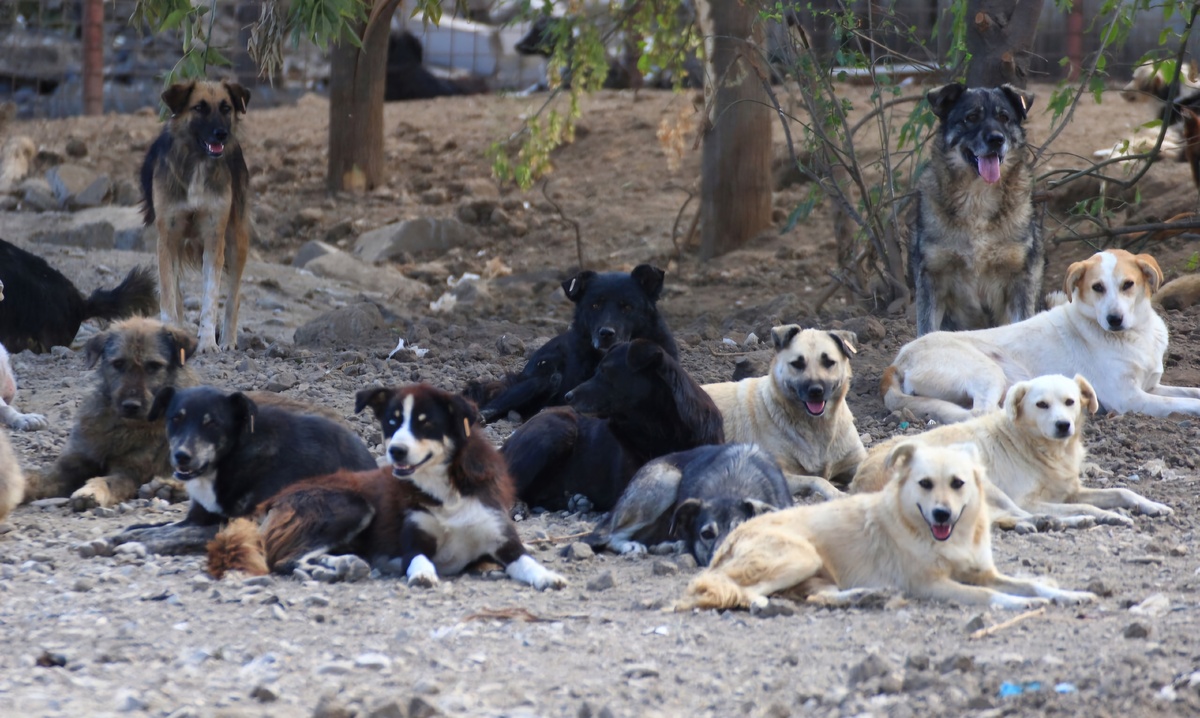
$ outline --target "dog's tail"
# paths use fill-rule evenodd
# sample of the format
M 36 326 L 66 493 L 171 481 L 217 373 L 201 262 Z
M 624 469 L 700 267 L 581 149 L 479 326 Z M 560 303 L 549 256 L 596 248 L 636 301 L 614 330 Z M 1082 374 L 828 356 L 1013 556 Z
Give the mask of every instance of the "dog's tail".
M 216 535 L 207 547 L 208 573 L 218 580 L 231 571 L 240 571 L 250 575 L 264 575 L 269 573 L 263 539 L 256 521 L 249 518 L 237 518 L 232 521 Z
M 159 304 L 157 285 L 153 270 L 150 266 L 135 267 L 115 289 L 97 289 L 86 301 L 84 319 L 93 318 L 108 320 L 122 319 L 135 314 L 152 316 L 158 312 Z
M 881 382 L 881 393 L 885 406 L 891 411 L 909 410 L 917 417 L 927 416 L 935 419 L 941 423 L 955 423 L 965 421 L 972 417 L 971 411 L 952 402 L 937 398 L 917 396 L 906 393 L 903 388 L 903 376 L 897 366 L 893 365 L 885 369 Z
M 722 570 L 709 568 L 703 571 L 690 582 L 683 598 L 673 606 L 676 611 L 689 610 L 693 608 L 707 609 L 712 608 L 718 609 L 749 608 L 752 598 L 745 589 Z

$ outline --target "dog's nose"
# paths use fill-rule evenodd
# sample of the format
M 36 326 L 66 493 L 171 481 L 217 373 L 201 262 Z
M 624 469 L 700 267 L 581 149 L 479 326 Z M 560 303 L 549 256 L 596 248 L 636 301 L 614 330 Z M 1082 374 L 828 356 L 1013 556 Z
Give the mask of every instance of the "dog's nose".
M 174 452 L 173 456 L 173 460 L 177 468 L 178 467 L 185 467 L 189 465 L 192 459 L 191 455 L 188 451 L 180 449 Z
M 600 338 L 606 340 L 610 340 L 614 339 L 616 335 L 616 331 L 611 327 L 604 326 L 600 328 L 598 332 Z
M 823 399 L 825 394 L 824 387 L 816 385 L 808 387 L 807 395 L 810 400 L 817 401 Z
M 388 451 L 389 455 L 394 462 L 401 462 L 407 458 L 408 451 L 406 447 L 402 446 L 391 446 Z
M 121 402 L 121 411 L 126 416 L 137 416 L 141 410 L 143 405 L 141 401 L 134 399 L 127 399 Z
M 1107 314 L 1106 320 L 1111 329 L 1117 329 L 1121 328 L 1123 320 L 1123 316 L 1118 314 Z
M 229 134 L 228 131 L 222 128 L 218 128 L 213 131 L 213 138 L 218 141 L 223 142 L 227 139 Z
M 948 509 L 939 507 L 933 510 L 932 515 L 935 523 L 944 524 L 949 522 L 951 518 L 951 513 Z
M 1072 426 L 1071 422 L 1067 421 L 1059 421 L 1055 424 L 1058 435 L 1063 437 L 1068 436 L 1071 430 Z
M 993 149 L 997 149 L 1003 146 L 1005 139 L 1004 135 L 999 132 L 988 133 L 985 140 L 989 147 Z

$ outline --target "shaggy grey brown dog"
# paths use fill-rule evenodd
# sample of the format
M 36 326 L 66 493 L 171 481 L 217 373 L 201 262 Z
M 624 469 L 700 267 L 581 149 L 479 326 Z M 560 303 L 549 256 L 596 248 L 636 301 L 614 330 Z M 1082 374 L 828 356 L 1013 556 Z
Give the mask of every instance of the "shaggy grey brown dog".
M 1026 319 L 1038 310 L 1045 259 L 1041 228 L 1032 207 L 1033 161 L 1022 126 L 1034 96 L 1007 84 L 997 88 L 969 88 L 955 82 L 929 92 L 927 98 L 940 123 L 933 142 L 930 160 L 919 181 L 919 202 L 909 248 L 909 274 L 914 285 L 918 336 L 934 331 L 988 328 Z

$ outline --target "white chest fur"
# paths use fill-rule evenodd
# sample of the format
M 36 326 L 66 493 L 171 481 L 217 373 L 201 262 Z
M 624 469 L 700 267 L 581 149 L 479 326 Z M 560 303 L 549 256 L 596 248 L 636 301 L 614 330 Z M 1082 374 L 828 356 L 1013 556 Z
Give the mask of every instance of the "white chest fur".
M 210 512 L 216 514 L 224 514 L 215 494 L 215 472 L 209 472 L 199 477 L 186 481 L 185 486 L 191 499 Z
M 437 543 L 437 550 L 432 559 L 440 575 L 451 575 L 462 571 L 468 564 L 497 550 L 504 540 L 504 522 L 501 514 L 474 498 L 463 498 L 428 511 L 416 513 L 415 519 L 422 530 L 434 537 Z

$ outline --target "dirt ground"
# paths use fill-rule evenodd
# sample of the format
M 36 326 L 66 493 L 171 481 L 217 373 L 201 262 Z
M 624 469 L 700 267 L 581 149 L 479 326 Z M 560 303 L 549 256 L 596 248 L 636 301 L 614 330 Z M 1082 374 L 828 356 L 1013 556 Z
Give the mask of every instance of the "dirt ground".
M 537 558 L 572 581 L 562 592 L 540 593 L 493 574 L 463 576 L 422 591 L 388 578 L 332 585 L 275 578 L 210 581 L 199 558 L 128 554 L 83 558 L 79 546 L 133 523 L 182 518 L 183 506 L 136 500 L 115 510 L 75 514 L 55 503 L 18 508 L 0 534 L 0 714 L 16 716 L 514 716 L 1063 715 L 1098 716 L 1195 715 L 1200 708 L 1200 569 L 1196 530 L 1200 421 L 1129 416 L 1097 419 L 1086 427 L 1093 485 L 1126 486 L 1176 509 L 1167 519 L 1136 518 L 1136 526 L 1029 535 L 995 534 L 994 551 L 1000 569 L 1102 594 L 1097 605 L 1056 608 L 977 640 L 967 634 L 1012 615 L 947 605 L 894 600 L 884 608 L 830 610 L 800 605 L 771 618 L 743 613 L 662 613 L 697 569 L 679 555 L 565 557 L 569 537 L 590 528 L 596 515 L 539 514 L 519 524 Z M 199 373 L 213 384 L 242 389 L 274 389 L 341 410 L 377 454 L 380 432 L 368 418 L 351 416 L 354 391 L 364 386 L 422 380 L 450 388 L 521 365 L 520 355 L 499 356 L 498 337 L 517 337 L 529 348 L 567 326 L 571 307 L 557 287 L 576 263 L 575 234 L 540 191 L 497 190 L 483 151 L 511 132 L 543 99 L 476 96 L 387 106 L 387 186 L 366 197 L 328 196 L 323 188 L 327 104 L 313 96 L 292 107 L 250 112 L 244 126 L 261 238 L 243 288 L 243 350 L 196 360 Z M 587 267 L 626 270 L 646 260 L 669 269 L 661 308 L 680 340 L 683 364 L 701 382 L 726 379 L 742 355 L 764 369 L 771 355 L 765 343 L 744 354 L 742 341 L 781 322 L 856 329 L 861 345 L 850 403 L 866 441 L 877 441 L 903 430 L 877 397 L 880 372 L 914 331 L 907 317 L 868 314 L 838 295 L 815 315 L 809 305 L 835 259 L 828 207 L 786 235 L 773 233 L 707 264 L 676 256 L 671 231 L 687 193 L 697 191 L 698 161 L 688 136 L 681 166 L 671 169 L 657 136 L 659 127 L 691 112 L 690 96 L 607 91 L 587 102 L 580 140 L 556 153 L 548 193 L 580 225 Z M 448 314 L 293 269 L 288 262 L 305 241 L 327 237 L 348 247 L 356 234 L 402 218 L 456 216 L 463 205 L 498 206 L 476 243 L 439 255 L 403 257 L 397 268 L 441 293 L 448 277 L 481 271 L 496 257 L 512 268 Z M 12 437 L 21 461 L 32 470 L 47 464 L 62 450 L 76 407 L 91 381 L 79 351 L 16 355 L 20 408 L 48 415 L 51 429 Z M 15 124 L 13 129 L 60 153 L 68 138 L 82 138 L 90 152 L 83 161 L 115 178 L 133 178 L 158 121 L 147 114 Z M 353 344 L 317 349 L 293 345 L 293 331 L 320 313 L 358 301 L 376 302 L 391 329 Z M 1087 99 L 1053 148 L 1079 156 L 1107 146 L 1150 114 L 1112 95 L 1099 107 Z M 152 254 L 34 246 L 85 290 L 108 284 Z M 1200 385 L 1200 309 L 1168 314 L 1172 338 L 1166 378 L 1169 383 Z M 1128 220 L 1164 212 L 1163 197 L 1196 205 L 1186 165 L 1161 162 L 1143 182 L 1144 204 Z M 1067 264 L 1095 250 L 1074 241 L 1052 248 L 1046 286 L 1056 286 Z M 1179 273 L 1193 253 L 1186 237 L 1152 246 L 1170 277 Z M 3 213 L 0 224 L 4 238 L 28 246 L 30 216 Z M 775 206 L 785 217 L 807 190 L 801 185 L 777 193 Z M 386 359 L 400 337 L 430 352 Z M 1048 120 L 1036 112 L 1029 125 L 1033 141 L 1044 139 Z M 514 428 L 503 420 L 487 430 L 498 443 Z M 847 92 L 861 113 L 864 91 Z

